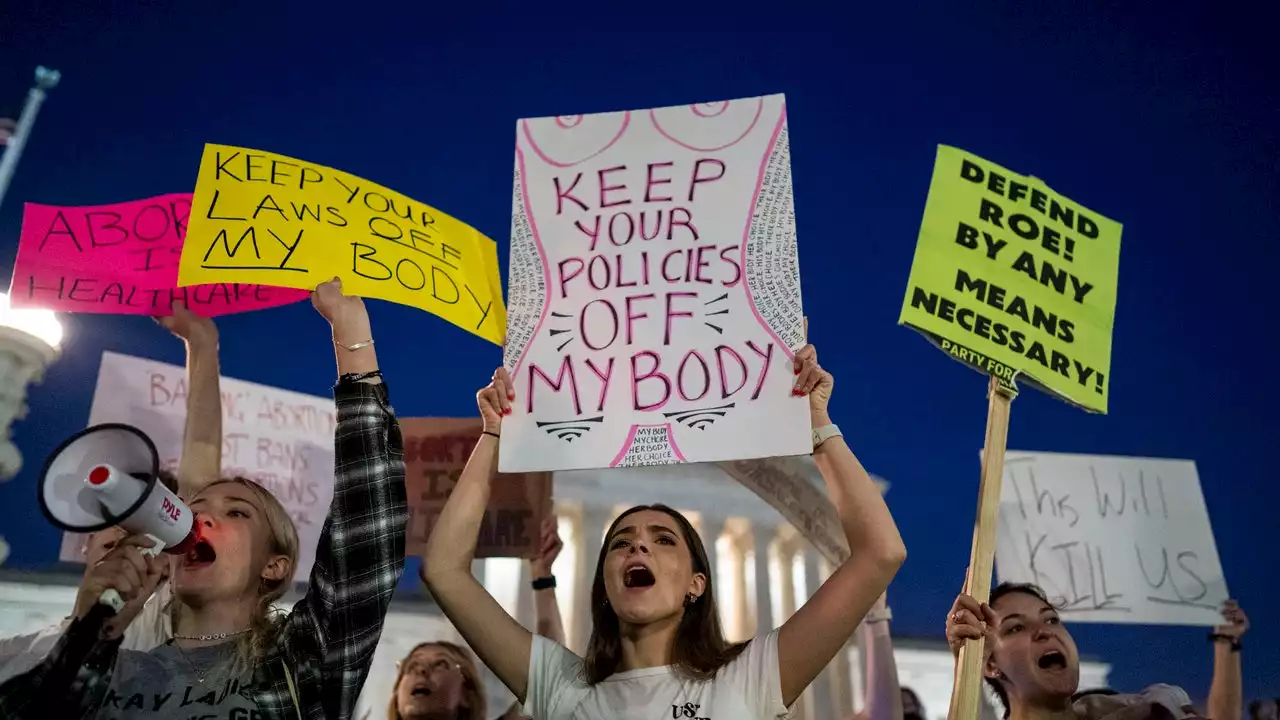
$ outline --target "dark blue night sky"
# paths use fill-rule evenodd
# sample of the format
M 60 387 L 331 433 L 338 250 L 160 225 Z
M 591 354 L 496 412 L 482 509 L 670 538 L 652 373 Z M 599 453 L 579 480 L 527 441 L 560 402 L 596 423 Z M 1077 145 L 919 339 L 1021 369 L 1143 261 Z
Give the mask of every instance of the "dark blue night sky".
M 192 189 L 205 141 L 258 147 L 343 169 L 431 203 L 498 240 L 505 263 L 515 122 L 520 117 L 651 107 L 784 92 L 788 99 L 804 297 L 813 340 L 839 381 L 832 412 L 869 468 L 893 482 L 889 499 L 911 555 L 890 592 L 898 635 L 938 637 L 967 565 L 986 407 L 984 381 L 897 323 L 937 143 L 956 145 L 1014 170 L 1044 178 L 1054 189 L 1124 224 L 1109 416 L 1092 416 L 1029 390 L 1014 403 L 1010 448 L 1196 459 L 1229 586 L 1254 620 L 1245 648 L 1246 696 L 1280 695 L 1280 555 L 1276 547 L 1276 451 L 1280 449 L 1274 355 L 1276 270 L 1280 257 L 1280 102 L 1271 33 L 1276 18 L 1217 9 L 1110 10 L 1099 16 L 981 2 L 966 12 L 947 2 L 912 15 L 858 2 L 837 13 L 742 1 L 722 8 L 687 2 L 662 12 L 652 4 L 484 3 L 308 3 L 148 3 L 145 11 L 130 3 L 12 0 L 0 8 L 0 112 L 17 113 L 37 63 L 55 67 L 65 76 L 46 103 L 0 214 L 5 278 L 9 275 L 24 201 L 71 205 L 115 202 Z M 14 548 L 9 567 L 48 567 L 56 559 L 58 536 L 34 508 L 34 465 L 87 419 L 100 353 L 107 349 L 181 364 L 182 347 L 147 319 L 86 316 L 69 318 L 64 356 L 30 394 L 31 415 L 14 426 L 28 469 L 0 489 L 0 529 Z M 417 310 L 371 302 L 382 361 L 402 416 L 470 415 L 476 388 L 500 361 L 498 348 Z M 324 323 L 306 303 L 221 321 L 224 374 L 314 394 L 325 394 L 333 374 L 332 350 Z M 1203 628 L 1073 626 L 1081 651 L 1114 662 L 1113 686 L 1126 690 L 1159 681 L 1184 685 L 1194 698 L 1207 695 L 1212 655 Z

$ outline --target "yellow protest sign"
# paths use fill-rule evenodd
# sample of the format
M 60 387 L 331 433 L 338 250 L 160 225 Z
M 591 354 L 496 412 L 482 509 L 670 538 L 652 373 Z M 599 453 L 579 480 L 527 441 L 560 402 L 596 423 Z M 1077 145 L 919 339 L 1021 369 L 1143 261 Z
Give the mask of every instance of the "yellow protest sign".
M 208 144 L 204 149 L 179 265 L 178 286 L 231 282 L 308 289 L 335 277 L 341 278 L 346 293 L 419 307 L 496 344 L 501 344 L 506 325 L 496 243 L 464 223 L 436 209 L 364 179 L 331 168 L 276 154 L 242 147 Z
M 1057 193 L 1038 179 L 1021 175 L 959 149 L 940 144 L 899 323 L 917 329 L 953 357 L 1012 386 L 1019 375 L 1036 386 L 1088 411 L 1107 412 L 1111 349 L 1122 226 Z

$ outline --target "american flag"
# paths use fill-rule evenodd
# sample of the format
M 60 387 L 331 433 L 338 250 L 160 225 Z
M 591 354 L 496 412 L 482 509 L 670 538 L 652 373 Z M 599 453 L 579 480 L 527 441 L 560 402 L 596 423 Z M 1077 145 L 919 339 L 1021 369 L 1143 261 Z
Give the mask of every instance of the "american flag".
M 16 122 L 10 118 L 0 117 L 0 146 L 4 146 L 8 144 L 9 140 L 12 136 L 13 132 L 16 127 Z

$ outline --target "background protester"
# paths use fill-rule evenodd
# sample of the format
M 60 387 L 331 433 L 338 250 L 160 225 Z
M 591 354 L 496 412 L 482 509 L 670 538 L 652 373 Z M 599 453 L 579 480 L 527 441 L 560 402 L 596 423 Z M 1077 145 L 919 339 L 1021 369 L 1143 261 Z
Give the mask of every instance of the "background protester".
M 1227 600 L 1222 609 L 1224 624 L 1215 628 L 1209 637 L 1214 648 L 1213 672 L 1207 705 L 1208 716 L 1214 720 L 1241 720 L 1243 713 L 1243 688 L 1241 655 L 1243 635 L 1249 630 L 1249 618 L 1235 600 Z
M 525 713 L 539 720 L 558 720 L 628 716 L 665 717 L 667 713 L 738 719 L 781 717 L 848 640 L 905 560 L 905 548 L 879 490 L 840 436 L 826 411 L 834 380 L 818 363 L 815 348 L 807 346 L 796 356 L 793 395 L 808 395 L 815 438 L 814 458 L 825 480 L 853 553 L 780 629 L 734 646 L 723 638 L 714 596 L 713 579 L 703 542 L 683 515 L 663 505 L 634 507 L 620 515 L 609 528 L 597 562 L 591 597 L 593 628 L 585 659 L 558 643 L 533 635 L 510 617 L 469 571 L 497 460 L 502 423 L 516 397 L 505 368 L 477 395 L 485 431 L 433 530 L 426 553 L 426 580 L 439 605 L 470 645 L 523 704 Z
M 1079 655 L 1072 636 L 1041 589 L 1033 585 L 1004 583 L 992 589 L 990 602 L 980 604 L 969 595 L 959 595 L 947 617 L 946 630 L 948 642 L 956 659 L 965 640 L 986 638 L 983 670 L 986 684 L 1002 705 L 1004 717 L 1013 720 L 1059 717 L 1072 711 L 1079 720 L 1189 720 L 1200 717 L 1184 690 L 1168 685 L 1154 685 L 1135 695 L 1094 693 L 1077 699 L 1079 679 Z
M 157 322 L 185 342 L 187 353 L 187 410 L 182 449 L 176 475 L 161 471 L 159 479 L 170 490 L 185 498 L 194 497 L 205 485 L 221 476 L 222 420 L 217 330 L 212 320 L 195 315 L 176 302 L 170 316 L 156 318 Z M 167 582 L 168 566 L 154 578 L 157 587 L 145 587 L 137 599 L 127 604 L 110 624 L 125 628 L 121 648 L 146 652 L 169 640 L 173 632 L 167 610 L 171 598 Z M 34 632 L 0 640 L 0 682 L 30 670 L 41 662 L 66 630 L 71 621 L 70 616 L 58 623 Z M 88 535 L 84 545 L 86 576 L 126 534 L 122 529 L 113 527 Z
M 1250 703 L 1249 710 L 1251 720 L 1280 720 L 1280 699 L 1272 698 L 1257 700 Z
M 140 538 L 128 537 L 88 574 L 77 602 L 77 617 L 41 666 L 0 685 L 0 717 L 79 717 L 126 720 L 211 713 L 233 717 L 344 719 L 352 717 L 380 635 L 385 614 L 404 566 L 407 513 L 401 438 L 378 367 L 367 313 L 360 298 L 344 296 L 337 279 L 319 286 L 312 296 L 314 306 L 330 323 L 340 377 L 336 385 L 335 489 L 306 594 L 283 619 L 270 610 L 289 586 L 299 552 L 296 527 L 270 491 L 247 479 L 212 482 L 189 502 L 203 530 L 203 539 L 190 554 L 173 562 L 174 641 L 145 654 L 120 650 L 119 636 L 107 634 L 96 643 L 69 689 L 48 686 L 61 654 L 82 640 L 87 628 L 80 623 L 103 587 L 115 587 L 128 599 L 137 598 L 144 586 L 139 580 L 159 572 L 159 560 L 139 555 Z
M 429 641 L 415 646 L 397 666 L 398 673 L 388 708 L 388 720 L 488 720 L 485 689 L 474 658 L 469 651 L 453 643 L 442 641 Z M 538 556 L 529 560 L 535 604 L 535 630 L 537 634 L 561 644 L 565 642 L 563 623 L 555 592 L 555 579 L 550 570 L 563 547 L 554 514 L 548 514 L 544 519 Z M 517 701 L 498 720 L 517 720 L 524 717 Z
M 862 632 L 864 636 L 865 660 L 866 720 L 903 720 L 907 709 L 906 695 L 910 690 L 900 688 L 890 629 L 891 613 L 883 594 L 863 621 Z

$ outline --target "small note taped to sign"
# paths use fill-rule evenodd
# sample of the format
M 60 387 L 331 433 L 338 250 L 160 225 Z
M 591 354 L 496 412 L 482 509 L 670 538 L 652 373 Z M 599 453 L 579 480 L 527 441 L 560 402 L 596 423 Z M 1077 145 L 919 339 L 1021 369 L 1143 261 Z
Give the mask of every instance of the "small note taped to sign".
M 182 285 L 222 282 L 256 283 L 309 290 L 334 277 L 341 277 L 346 293 L 419 307 L 496 344 L 502 341 L 506 323 L 495 242 L 478 231 L 443 212 L 364 179 L 327 167 L 272 153 L 240 147 L 207 144 L 202 157 L 178 279 Z
M 171 314 L 173 303 L 182 303 L 198 315 L 209 317 L 279 306 L 308 298 L 305 291 L 222 280 L 194 287 L 178 287 L 178 265 L 191 207 L 191 193 L 180 193 L 106 205 L 70 207 L 26 203 L 9 298 L 13 307 L 40 307 L 62 312 L 163 316 Z
M 1219 607 L 1229 596 L 1194 461 L 1009 451 L 1006 455 L 996 545 L 997 570 L 1000 582 L 1029 582 L 1040 586 L 1068 621 L 1212 626 L 1222 622 Z

